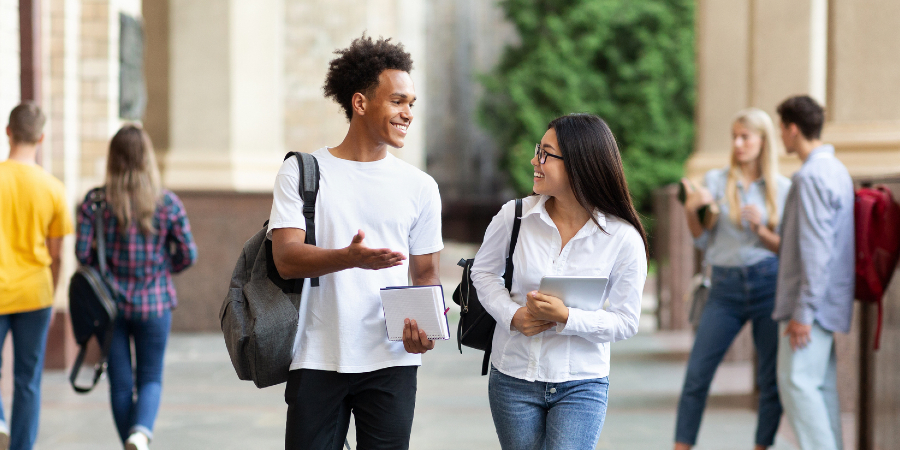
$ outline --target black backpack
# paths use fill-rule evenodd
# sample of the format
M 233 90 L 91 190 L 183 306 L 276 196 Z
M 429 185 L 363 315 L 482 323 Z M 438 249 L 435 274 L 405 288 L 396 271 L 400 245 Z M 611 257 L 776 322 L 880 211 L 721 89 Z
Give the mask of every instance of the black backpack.
M 94 211 L 95 231 L 95 238 L 99 270 L 82 264 L 72 276 L 69 287 L 69 314 L 76 342 L 80 348 L 69 377 L 70 383 L 77 393 L 88 393 L 95 387 L 106 368 L 117 312 L 114 290 L 110 282 L 106 263 L 105 240 L 103 229 L 103 211 L 105 207 L 105 198 L 96 190 L 91 199 L 91 207 Z M 92 384 L 88 387 L 83 387 L 76 384 L 76 378 L 83 364 L 89 341 L 94 335 L 101 344 L 100 360 L 95 364 Z
M 452 295 L 453 301 L 460 306 L 460 316 L 457 333 L 458 347 L 462 354 L 462 345 L 485 351 L 482 366 L 482 375 L 486 375 L 489 365 L 493 335 L 496 325 L 495 319 L 484 309 L 479 300 L 477 292 L 471 280 L 471 269 L 475 259 L 461 259 L 457 264 L 463 268 L 462 280 Z M 515 217 L 510 239 L 508 255 L 503 276 L 507 290 L 511 291 L 514 266 L 512 257 L 517 243 L 522 213 L 522 199 L 516 199 L 515 208 Z
M 272 242 L 266 237 L 268 220 L 261 229 L 245 243 L 232 275 L 230 286 L 219 313 L 221 327 L 228 353 L 239 379 L 253 381 L 258 389 L 286 382 L 293 355 L 292 350 L 298 325 L 298 312 L 304 279 L 282 279 L 278 273 L 272 254 Z M 285 155 L 285 160 L 292 156 L 297 158 L 300 175 L 299 191 L 304 202 L 303 213 L 306 225 L 305 244 L 316 245 L 314 217 L 316 199 L 319 187 L 319 168 L 315 157 L 307 153 L 292 152 Z M 319 278 L 311 278 L 311 287 L 319 286 Z

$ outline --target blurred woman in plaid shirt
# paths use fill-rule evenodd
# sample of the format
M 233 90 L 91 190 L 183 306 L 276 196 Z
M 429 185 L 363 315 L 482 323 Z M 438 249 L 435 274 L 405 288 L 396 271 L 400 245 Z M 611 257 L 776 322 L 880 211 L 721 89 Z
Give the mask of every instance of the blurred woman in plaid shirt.
M 111 405 L 115 422 L 120 438 L 128 450 L 147 450 L 160 402 L 164 354 L 171 323 L 171 310 L 178 304 L 171 274 L 181 272 L 195 262 L 197 252 L 184 206 L 176 195 L 160 186 L 160 178 L 149 136 L 138 126 L 126 125 L 117 132 L 110 144 L 105 185 L 91 190 L 78 210 L 76 256 L 82 264 L 99 267 L 94 239 L 94 214 L 102 214 L 106 248 L 105 255 L 111 284 L 117 296 L 118 314 L 108 361 Z M 132 368 L 131 345 L 133 341 L 137 366 Z

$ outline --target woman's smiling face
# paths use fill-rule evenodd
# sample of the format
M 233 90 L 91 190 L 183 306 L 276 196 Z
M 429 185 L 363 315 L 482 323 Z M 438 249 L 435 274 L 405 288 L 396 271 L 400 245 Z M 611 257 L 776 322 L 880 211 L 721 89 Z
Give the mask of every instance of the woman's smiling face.
M 532 158 L 531 163 L 534 167 L 534 182 L 533 191 L 537 194 L 552 196 L 559 196 L 571 189 L 569 179 L 562 159 L 552 157 L 554 156 L 561 157 L 563 156 L 559 146 L 555 129 L 549 128 L 539 143 L 541 149 L 548 154 L 544 163 L 541 163 L 537 154 Z

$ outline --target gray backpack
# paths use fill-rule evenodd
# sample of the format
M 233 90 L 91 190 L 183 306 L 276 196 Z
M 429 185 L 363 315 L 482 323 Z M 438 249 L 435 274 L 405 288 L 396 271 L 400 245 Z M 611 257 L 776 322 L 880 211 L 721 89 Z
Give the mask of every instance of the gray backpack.
M 219 313 L 221 326 L 229 355 L 239 379 L 253 381 L 258 389 L 286 382 L 293 355 L 292 351 L 298 324 L 298 311 L 304 279 L 285 280 L 280 277 L 275 267 L 272 255 L 272 242 L 266 238 L 268 220 L 261 230 L 246 242 L 235 266 L 228 291 Z M 292 156 L 298 159 L 300 178 L 299 192 L 304 202 L 303 213 L 306 224 L 306 244 L 316 245 L 314 219 L 315 203 L 319 185 L 319 169 L 315 157 L 304 153 L 292 152 L 285 155 L 285 160 Z M 311 287 L 319 286 L 318 278 L 312 278 Z

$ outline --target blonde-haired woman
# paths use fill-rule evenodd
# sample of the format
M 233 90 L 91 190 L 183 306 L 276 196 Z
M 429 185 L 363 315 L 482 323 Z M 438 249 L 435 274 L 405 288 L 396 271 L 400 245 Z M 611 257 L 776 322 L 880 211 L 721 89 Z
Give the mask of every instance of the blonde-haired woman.
M 196 260 L 196 250 L 184 206 L 174 193 L 161 188 L 152 145 L 148 135 L 138 126 L 126 125 L 117 132 L 110 142 L 105 186 L 91 190 L 78 210 L 76 256 L 82 264 L 99 267 L 98 257 L 105 258 L 117 300 L 118 311 L 108 363 L 111 404 L 115 423 L 120 439 L 128 450 L 147 450 L 160 402 L 164 354 L 171 323 L 171 309 L 178 304 L 171 274 L 188 268 Z M 105 255 L 97 255 L 95 239 L 95 214 L 102 214 Z M 134 346 L 136 366 L 132 367 L 131 342 Z
M 676 427 L 675 450 L 687 450 L 695 444 L 713 375 L 735 337 L 746 322 L 750 321 L 758 359 L 757 382 L 760 388 L 757 429 L 755 438 L 756 450 L 765 449 L 773 444 L 782 412 L 776 382 L 776 360 L 778 340 L 778 324 L 772 320 L 778 266 L 777 253 L 780 242 L 779 225 L 790 181 L 778 173 L 779 142 L 771 118 L 762 110 L 751 108 L 739 112 L 732 125 L 732 147 L 731 162 L 728 167 L 709 171 L 705 177 L 705 187 L 696 187 L 687 179 L 682 180 L 686 191 L 685 210 L 687 221 L 697 247 L 705 252 L 705 264 L 712 267 L 711 283 L 708 300 L 702 314 L 691 353 L 679 406 Z M 701 209 L 705 209 L 704 220 L 699 218 Z

